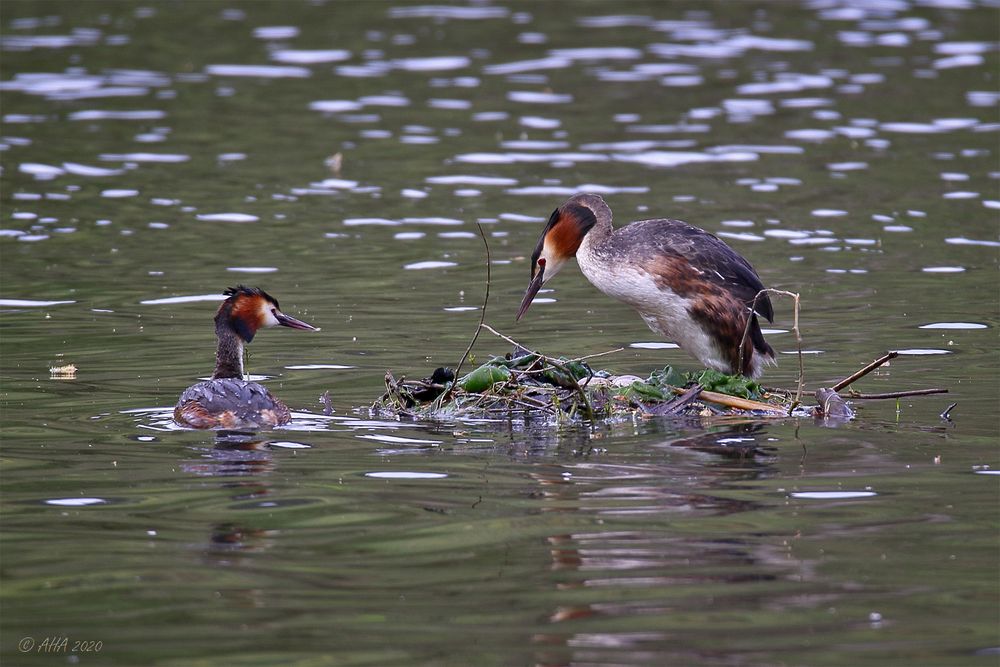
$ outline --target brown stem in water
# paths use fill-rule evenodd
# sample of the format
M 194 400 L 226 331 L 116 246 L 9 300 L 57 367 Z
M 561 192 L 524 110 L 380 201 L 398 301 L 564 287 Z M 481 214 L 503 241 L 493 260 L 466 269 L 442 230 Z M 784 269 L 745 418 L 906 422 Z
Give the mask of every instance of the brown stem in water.
M 854 399 L 888 399 L 905 397 L 947 393 L 949 390 L 945 388 L 927 388 L 929 389 L 910 390 L 893 392 L 870 394 L 864 394 L 853 391 L 848 392 L 848 397 Z
M 699 395 L 699 399 L 718 404 L 723 406 L 745 410 L 752 410 L 765 411 L 771 413 L 781 412 L 783 416 L 782 409 L 778 406 L 711 391 L 703 390 Z M 683 388 L 678 387 L 673 389 L 674 394 L 682 395 L 687 391 Z

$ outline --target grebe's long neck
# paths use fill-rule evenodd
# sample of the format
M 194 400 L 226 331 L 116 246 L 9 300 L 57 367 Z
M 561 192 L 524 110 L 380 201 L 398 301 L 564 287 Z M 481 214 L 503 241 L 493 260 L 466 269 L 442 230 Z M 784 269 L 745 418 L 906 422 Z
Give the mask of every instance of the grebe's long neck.
M 595 212 L 596 222 L 585 235 L 576 254 L 578 263 L 581 269 L 591 282 L 595 282 L 590 275 L 588 268 L 604 264 L 610 261 L 606 247 L 610 241 L 614 230 L 610 211 L 605 204 Z
M 211 379 L 234 378 L 244 380 L 243 359 L 243 341 L 231 327 L 225 321 L 216 324 L 216 334 L 218 339 L 215 370 Z
M 597 221 L 585 235 L 579 251 L 583 251 L 588 253 L 592 253 L 599 248 L 609 240 L 614 230 L 612 224 L 610 216 L 597 215 Z
M 615 230 L 609 216 L 597 215 L 598 221 L 584 238 L 576 255 L 579 268 L 588 281 L 608 296 L 628 304 L 642 312 L 651 300 L 656 301 L 659 297 L 660 290 L 648 273 L 635 264 L 637 258 L 635 251 L 640 249 L 623 239 L 623 235 L 632 225 Z

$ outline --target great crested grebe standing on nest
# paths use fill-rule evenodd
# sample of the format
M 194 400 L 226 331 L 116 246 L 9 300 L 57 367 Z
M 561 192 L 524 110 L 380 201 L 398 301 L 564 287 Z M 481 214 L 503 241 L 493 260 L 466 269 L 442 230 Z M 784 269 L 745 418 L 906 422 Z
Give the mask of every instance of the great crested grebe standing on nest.
M 515 318 L 520 320 L 543 284 L 552 278 L 573 255 L 585 277 L 602 292 L 633 307 L 652 331 L 676 342 L 679 346 L 708 367 L 734 375 L 759 377 L 765 364 L 775 364 L 774 351 L 764 339 L 757 316 L 773 321 L 772 305 L 766 293 L 761 295 L 752 308 L 755 297 L 765 287 L 750 263 L 716 236 L 681 221 L 668 219 L 640 220 L 614 230 L 611 211 L 601 196 L 583 193 L 570 198 L 553 212 L 532 254 L 532 279 Z
M 295 329 L 319 331 L 316 327 L 282 313 L 276 300 L 261 289 L 240 285 L 224 291 L 225 299 L 215 315 L 215 328 L 218 341 L 215 370 L 211 379 L 193 385 L 182 393 L 174 410 L 174 421 L 184 426 L 203 429 L 218 428 L 230 429 L 267 427 L 286 424 L 290 421 L 290 412 L 286 405 L 275 397 L 262 385 L 244 379 L 243 360 L 244 345 L 250 343 L 259 328 L 275 326 L 283 326 Z

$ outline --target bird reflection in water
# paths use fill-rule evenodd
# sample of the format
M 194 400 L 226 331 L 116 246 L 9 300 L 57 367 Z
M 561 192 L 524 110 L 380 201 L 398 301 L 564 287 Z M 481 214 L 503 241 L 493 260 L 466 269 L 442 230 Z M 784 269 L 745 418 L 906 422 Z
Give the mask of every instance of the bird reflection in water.
M 201 458 L 194 460 L 187 460 L 181 463 L 182 470 L 199 476 L 220 477 L 237 477 L 265 475 L 274 471 L 275 465 L 270 445 L 271 441 L 253 432 L 231 431 L 219 431 L 214 440 L 214 445 L 211 449 L 197 448 Z
M 722 530 L 717 538 L 690 529 L 690 522 L 753 514 L 762 504 L 737 497 L 732 487 L 759 479 L 771 470 L 767 447 L 761 444 L 766 431 L 760 423 L 743 423 L 707 432 L 677 434 L 675 423 L 670 437 L 651 448 L 647 444 L 635 463 L 602 464 L 599 457 L 573 463 L 540 467 L 534 476 L 540 486 L 542 511 L 588 514 L 598 524 L 592 529 L 549 535 L 550 569 L 564 573 L 556 587 L 566 599 L 586 600 L 555 606 L 547 616 L 554 630 L 535 634 L 540 660 L 582 658 L 581 649 L 611 646 L 651 651 L 669 638 L 661 632 L 605 632 L 593 625 L 590 632 L 556 630 L 563 623 L 598 617 L 634 617 L 688 612 L 678 604 L 677 590 L 789 578 L 791 564 L 777 561 L 769 545 L 741 539 L 730 530 Z M 705 492 L 716 487 L 720 493 Z
M 225 489 L 232 501 L 256 501 L 269 495 L 272 489 L 267 479 L 276 468 L 270 440 L 251 432 L 231 431 L 218 431 L 212 448 L 197 448 L 200 458 L 181 462 L 181 470 L 200 477 L 214 477 L 223 480 L 218 488 Z M 207 543 L 200 547 L 204 561 L 214 566 L 233 567 L 242 565 L 250 554 L 260 553 L 274 546 L 279 531 L 252 527 L 242 522 L 220 521 L 210 526 Z M 241 606 L 262 607 L 260 590 L 229 590 L 229 596 L 239 600 Z

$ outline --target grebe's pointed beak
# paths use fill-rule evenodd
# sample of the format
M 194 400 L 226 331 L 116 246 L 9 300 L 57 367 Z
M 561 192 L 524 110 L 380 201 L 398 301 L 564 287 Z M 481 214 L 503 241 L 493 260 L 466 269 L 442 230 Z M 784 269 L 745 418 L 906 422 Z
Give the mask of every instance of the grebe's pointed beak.
M 527 311 L 543 283 L 544 269 L 544 264 L 540 263 L 536 272 L 525 293 L 519 308 L 516 314 L 515 321 L 519 321 Z
M 275 312 L 274 315 L 277 320 L 279 325 L 295 329 L 304 330 L 319 331 L 320 329 L 308 323 L 286 315 L 280 312 Z

